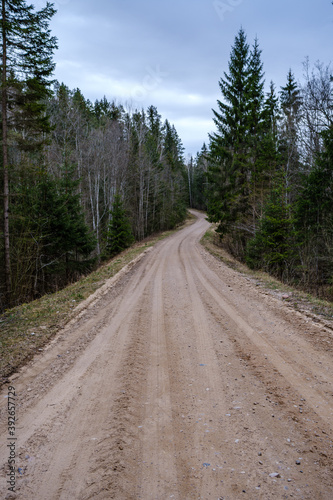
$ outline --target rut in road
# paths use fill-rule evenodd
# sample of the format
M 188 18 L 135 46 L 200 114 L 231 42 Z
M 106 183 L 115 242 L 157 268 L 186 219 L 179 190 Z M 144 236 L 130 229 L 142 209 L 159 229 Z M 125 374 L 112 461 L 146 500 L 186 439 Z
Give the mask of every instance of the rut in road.
M 333 408 L 333 380 L 331 332 L 320 324 L 316 325 L 275 298 L 256 287 L 252 281 L 227 267 L 206 252 L 198 242 L 209 225 L 202 214 L 196 213 L 198 221 L 155 246 L 97 300 L 92 303 L 58 335 L 46 351 L 11 378 L 18 395 L 17 460 L 18 465 L 16 498 L 25 500 L 154 499 L 274 499 L 281 498 L 324 499 L 333 498 L 332 458 Z M 8 494 L 6 480 L 8 452 L 3 438 L 0 451 L 2 468 L 0 487 L 4 499 Z M 6 436 L 5 387 L 1 393 L 1 435 Z

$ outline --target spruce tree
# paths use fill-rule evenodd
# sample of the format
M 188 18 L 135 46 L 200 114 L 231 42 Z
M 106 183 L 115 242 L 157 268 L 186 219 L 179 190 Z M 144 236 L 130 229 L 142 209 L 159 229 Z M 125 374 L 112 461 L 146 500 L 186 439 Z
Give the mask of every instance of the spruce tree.
M 17 182 L 12 185 L 13 197 L 15 201 L 11 204 L 13 245 L 16 251 L 12 253 L 12 273 L 15 304 L 35 298 L 45 293 L 65 285 L 72 279 L 85 272 L 91 268 L 94 262 L 89 256 L 96 246 L 95 238 L 86 224 L 80 198 L 77 190 L 79 181 L 73 180 L 74 168 L 68 168 L 67 173 L 60 178 L 56 178 L 46 171 L 34 175 L 32 168 L 25 164 L 17 171 Z M 18 275 L 19 271 L 23 272 L 23 276 Z
M 281 87 L 280 96 L 281 107 L 283 115 L 282 118 L 281 143 L 281 151 L 284 168 L 285 189 L 286 195 L 286 203 L 291 203 L 295 197 L 293 190 L 298 180 L 300 159 L 299 148 L 299 132 L 298 128 L 301 116 L 301 107 L 302 101 L 299 87 L 290 68 L 287 77 L 287 82 L 285 86 Z
M 333 125 L 331 127 L 322 132 L 323 146 L 323 151 L 317 155 L 316 164 L 308 176 L 304 177 L 301 188 L 298 194 L 298 198 L 296 202 L 296 226 L 298 233 L 298 239 L 300 243 L 300 251 L 303 268 L 304 277 L 307 282 L 312 281 L 322 285 L 331 282 L 333 273 Z
M 263 112 L 264 94 L 263 64 L 261 60 L 261 51 L 259 47 L 258 39 L 256 38 L 250 54 L 249 65 L 249 75 L 247 101 L 248 133 L 249 160 L 250 196 L 250 202 L 252 210 L 252 223 L 254 232 L 256 225 L 256 220 L 259 214 L 259 201 L 261 193 L 265 166 L 261 159 L 261 142 L 263 138 L 264 130 Z
M 49 23 L 55 12 L 51 3 L 47 3 L 46 7 L 35 13 L 33 5 L 29 5 L 23 0 L 1 0 L 1 7 L 0 33 L 1 41 L 1 100 L 2 122 L 2 145 L 3 194 L 5 275 L 7 302 L 10 303 L 11 287 L 10 241 L 9 208 L 9 166 L 11 159 L 11 152 L 8 145 L 15 145 L 23 149 L 29 150 L 41 147 L 45 134 L 50 130 L 48 120 L 45 116 L 45 105 L 43 101 L 49 94 L 49 78 L 55 68 L 51 57 L 56 46 L 56 39 L 50 35 Z
M 295 253 L 293 224 L 293 220 L 288 207 L 285 201 L 283 186 L 277 182 L 276 188 L 271 191 L 270 196 L 265 206 L 263 217 L 260 219 L 256 233 L 254 238 L 247 243 L 246 261 L 251 268 L 260 268 L 282 279 L 288 279 L 288 270 Z
M 245 214 L 248 209 L 248 133 L 249 123 L 248 119 L 249 77 L 249 63 L 250 59 L 249 48 L 244 30 L 240 29 L 231 51 L 229 66 L 229 73 L 225 72 L 219 83 L 223 99 L 217 101 L 218 111 L 213 110 L 214 115 L 213 119 L 218 131 L 210 136 L 210 155 L 211 163 L 208 173 L 209 181 L 212 187 L 208 202 L 208 212 L 211 222 L 219 222 L 218 232 L 222 235 L 230 230 L 230 225 L 236 221 L 239 214 Z
M 192 190 L 192 199 L 193 207 L 202 210 L 207 210 L 207 179 L 208 157 L 208 150 L 206 144 L 204 143 L 200 151 L 195 158 L 193 175 Z
M 259 206 L 259 218 L 262 216 L 264 204 L 266 198 L 266 194 L 273 188 L 274 184 L 275 175 L 281 167 L 280 166 L 279 139 L 279 124 L 280 116 L 279 101 L 275 89 L 274 83 L 271 80 L 270 89 L 267 93 L 263 106 L 262 117 L 262 130 L 259 147 L 258 171 L 260 174 L 259 179 L 260 181 L 257 187 L 259 190 L 258 196 L 260 201 Z
M 248 125 L 251 142 L 251 147 L 254 160 L 257 154 L 257 149 L 258 141 L 262 132 L 263 114 L 262 114 L 264 98 L 264 81 L 263 64 L 261 60 L 261 55 L 262 51 L 259 47 L 258 39 L 256 38 L 250 54 L 248 72 L 248 89 L 246 107 L 247 107 Z
M 129 219 L 124 208 L 120 194 L 116 194 L 113 203 L 111 213 L 111 219 L 109 225 L 107 236 L 107 245 L 106 249 L 108 256 L 114 256 L 130 246 L 134 240 Z
M 213 147 L 217 146 L 227 150 L 239 158 L 238 162 L 242 160 L 242 154 L 246 145 L 247 115 L 248 78 L 249 74 L 249 48 L 244 30 L 240 29 L 231 52 L 229 64 L 229 73 L 224 72 L 224 79 L 220 78 L 219 86 L 224 100 L 217 100 L 218 111 L 213 110 L 214 116 L 213 120 L 217 128 L 218 132 L 211 135 L 211 140 Z
M 281 104 L 282 109 L 286 116 L 292 120 L 290 121 L 297 121 L 302 101 L 297 83 L 291 69 L 290 68 L 287 77 L 287 82 L 285 86 L 281 88 L 280 94 Z

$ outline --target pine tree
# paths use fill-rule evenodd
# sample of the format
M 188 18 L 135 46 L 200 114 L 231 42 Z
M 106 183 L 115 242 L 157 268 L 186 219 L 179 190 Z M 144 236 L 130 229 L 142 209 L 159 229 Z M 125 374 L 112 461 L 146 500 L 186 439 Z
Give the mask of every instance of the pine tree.
M 107 236 L 107 245 L 106 249 L 108 256 L 114 256 L 130 246 L 135 241 L 132 232 L 130 222 L 127 215 L 120 195 L 116 193 L 111 212 L 111 219 L 109 225 Z
M 56 39 L 51 36 L 48 26 L 51 19 L 55 13 L 53 6 L 49 2 L 42 10 L 35 12 L 33 6 L 28 4 L 23 0 L 1 0 L 1 7 L 0 33 L 1 39 L 1 100 L 2 122 L 2 153 L 4 216 L 4 238 L 5 272 L 7 303 L 10 303 L 11 285 L 9 208 L 9 167 L 10 157 L 9 144 L 15 144 L 21 148 L 29 150 L 41 147 L 45 134 L 50 130 L 48 120 L 45 116 L 45 105 L 43 101 L 49 94 L 49 78 L 55 68 L 51 57 L 56 46 Z

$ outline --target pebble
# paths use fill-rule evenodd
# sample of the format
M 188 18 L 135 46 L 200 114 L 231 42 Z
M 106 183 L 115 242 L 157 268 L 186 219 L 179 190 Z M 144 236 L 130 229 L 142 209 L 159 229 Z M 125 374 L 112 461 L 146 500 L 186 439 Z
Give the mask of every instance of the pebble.
M 300 460 L 296 460 L 296 465 L 300 465 L 301 463 L 301 461 Z
M 269 477 L 274 478 L 279 478 L 281 477 L 279 473 L 271 473 L 270 472 Z

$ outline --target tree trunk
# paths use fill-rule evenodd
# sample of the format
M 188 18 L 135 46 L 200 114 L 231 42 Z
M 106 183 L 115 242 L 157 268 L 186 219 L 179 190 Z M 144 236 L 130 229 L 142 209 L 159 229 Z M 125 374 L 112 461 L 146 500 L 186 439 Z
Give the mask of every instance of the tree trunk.
M 2 50 L 3 54 L 2 59 L 2 91 L 1 95 L 2 103 L 2 152 L 3 174 L 3 187 L 4 229 L 4 246 L 5 268 L 6 300 L 6 305 L 9 306 L 11 299 L 11 277 L 10 254 L 9 223 L 9 185 L 8 162 L 8 146 L 7 101 L 7 49 L 6 26 L 6 4 L 5 0 L 2 0 Z

